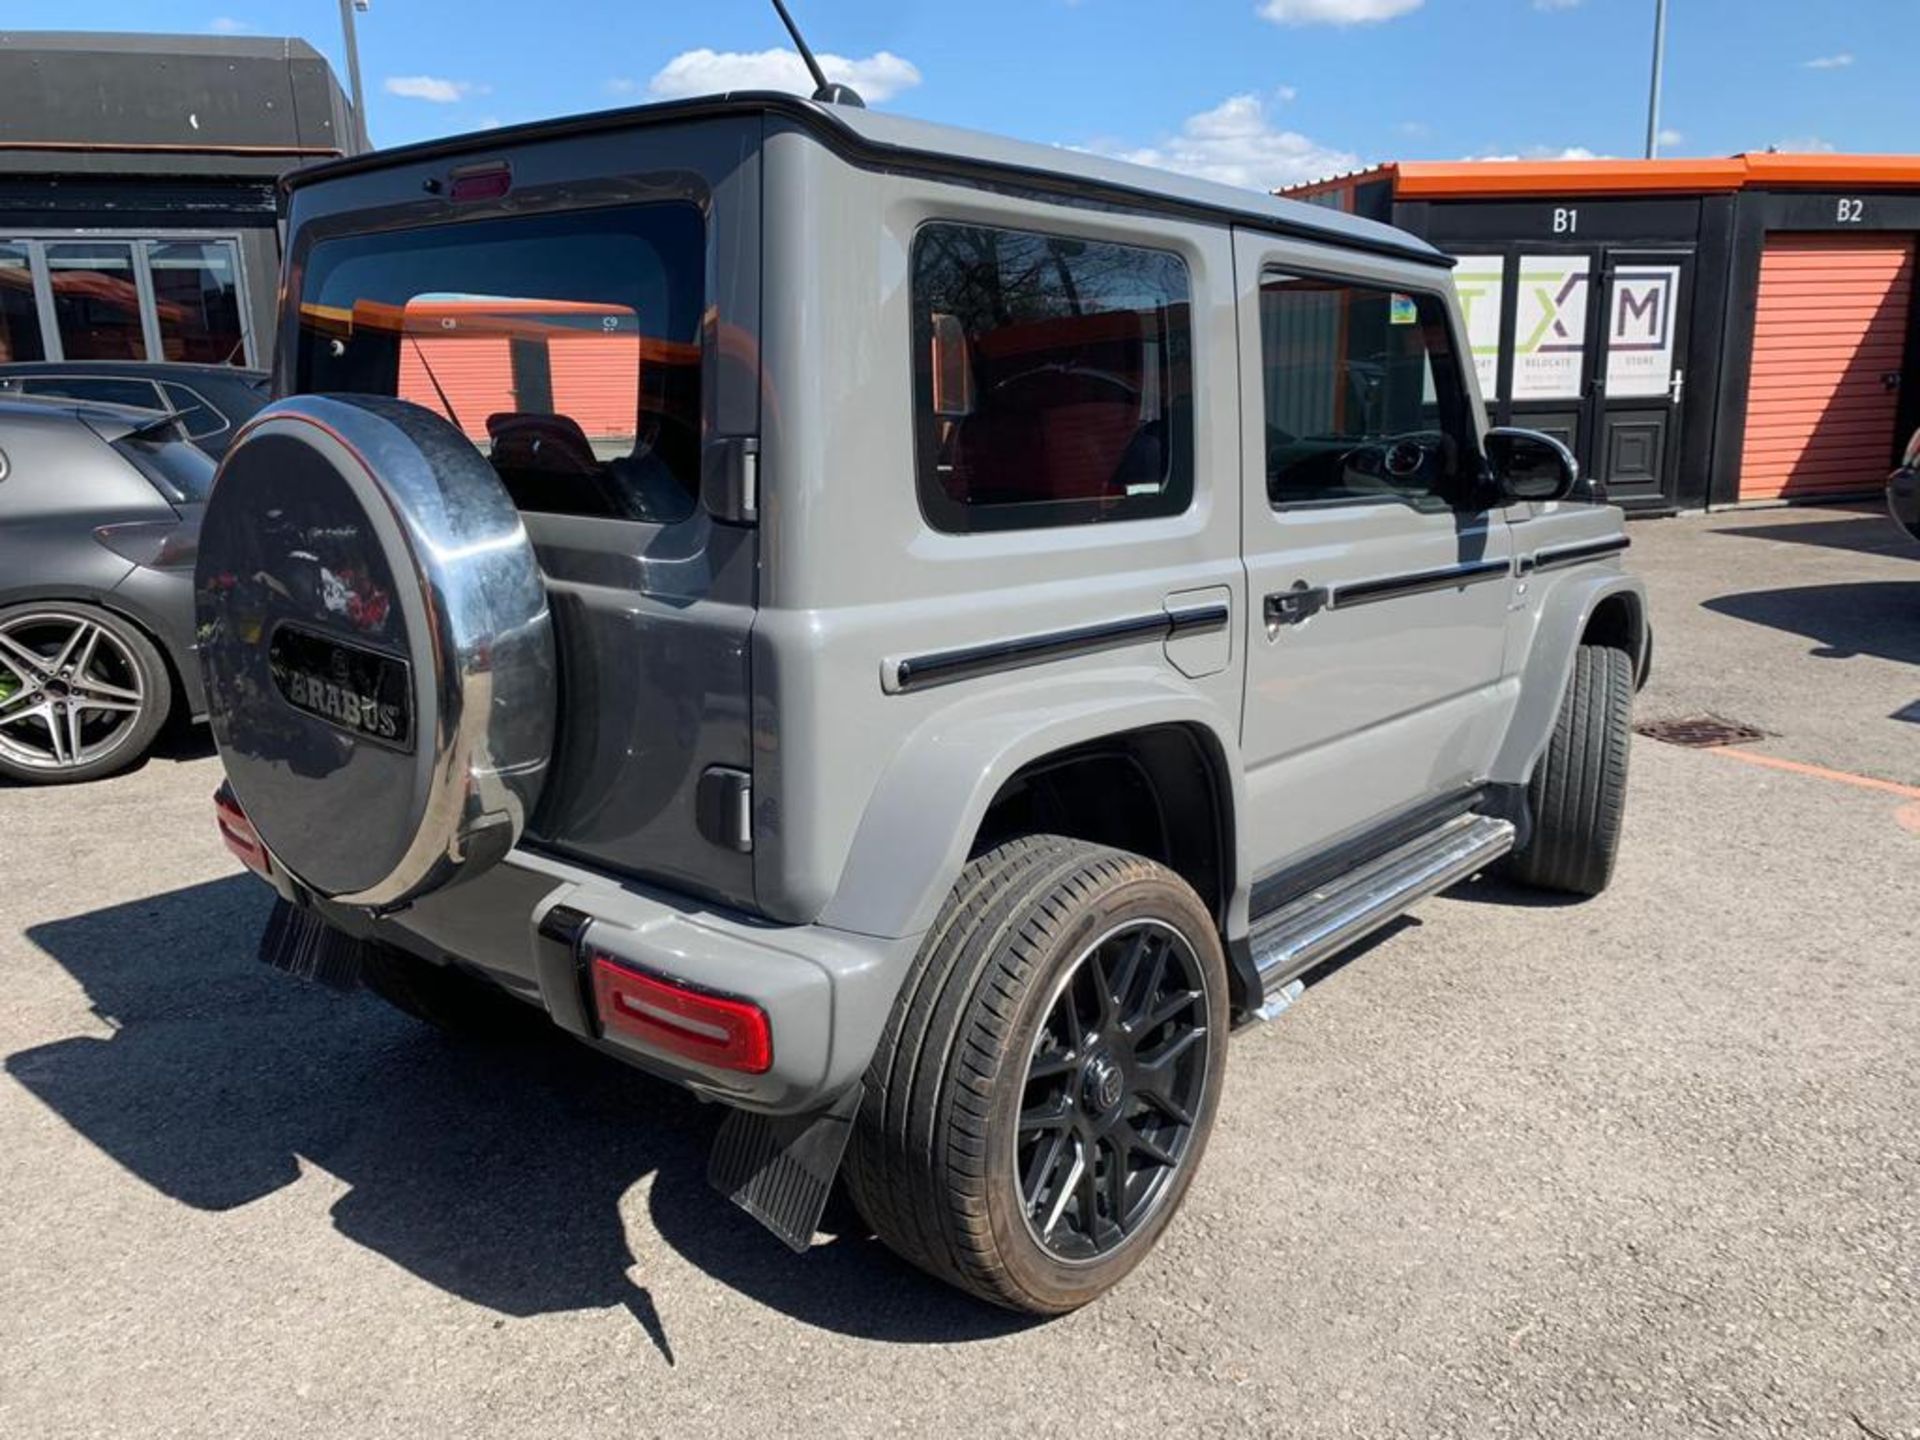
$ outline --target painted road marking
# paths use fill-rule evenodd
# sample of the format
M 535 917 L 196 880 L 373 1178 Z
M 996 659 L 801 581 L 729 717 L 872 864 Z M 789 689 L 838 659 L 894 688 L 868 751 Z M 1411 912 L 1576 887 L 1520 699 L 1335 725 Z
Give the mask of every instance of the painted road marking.
M 1725 757 L 1753 765 L 1901 797 L 1909 801 L 1894 812 L 1895 822 L 1910 832 L 1920 834 L 1920 788 L 1783 758 L 1728 748 L 1712 748 L 1699 753 Z

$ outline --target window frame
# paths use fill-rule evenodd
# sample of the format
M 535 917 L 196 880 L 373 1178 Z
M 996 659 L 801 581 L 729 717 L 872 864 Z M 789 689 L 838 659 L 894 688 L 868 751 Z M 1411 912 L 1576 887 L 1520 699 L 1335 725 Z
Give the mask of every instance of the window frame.
M 1177 246 L 1055 228 L 1042 228 L 977 216 L 942 214 L 924 217 L 914 226 L 907 257 L 907 336 L 915 495 L 921 519 L 935 532 L 959 537 L 1074 528 L 1174 518 L 1191 512 L 1197 499 L 1199 306 L 1196 300 L 1192 264 Z M 1168 258 L 1178 265 L 1185 291 L 1173 299 L 1187 308 L 1185 422 L 1176 441 L 1170 445 L 1166 488 L 1152 495 L 1120 497 L 1116 500 L 1078 499 L 970 505 L 950 498 L 936 473 L 938 439 L 935 424 L 930 325 L 924 325 L 918 282 L 920 257 L 928 232 L 941 229 L 991 231 L 1028 238 L 1104 246 Z
M 61 335 L 45 251 L 48 245 L 96 241 L 130 244 L 133 254 L 133 269 L 140 310 L 142 340 L 147 353 L 145 360 L 119 363 L 182 363 L 166 361 L 150 262 L 150 248 L 155 245 L 225 243 L 229 248 L 233 264 L 236 304 L 242 331 L 242 353 L 232 370 L 260 367 L 247 272 L 245 235 L 239 230 L 94 229 L 51 229 L 28 227 L 0 227 L 0 243 L 16 244 L 26 248 L 42 339 L 43 359 L 39 363 L 97 363 L 67 356 Z
M 1267 424 L 1266 339 L 1262 303 L 1268 282 L 1273 279 L 1309 280 L 1389 295 L 1402 294 L 1436 303 L 1455 363 L 1450 367 L 1456 416 L 1465 433 L 1460 438 L 1460 472 L 1455 478 L 1455 493 L 1430 492 L 1444 503 L 1445 513 L 1475 513 L 1473 478 L 1485 471 L 1483 426 L 1475 421 L 1475 408 L 1464 385 L 1460 357 L 1471 353 L 1463 348 L 1463 337 L 1445 292 L 1429 283 L 1409 284 L 1327 268 L 1292 265 L 1270 260 L 1260 267 L 1254 291 L 1254 325 L 1260 348 L 1256 379 L 1261 434 L 1264 439 Z M 1423 513 L 1443 513 L 1442 507 L 1423 508 L 1409 496 L 1396 494 L 1331 496 L 1306 500 L 1276 501 L 1271 497 L 1271 478 L 1263 446 L 1260 474 L 1266 504 L 1272 513 L 1283 515 L 1290 512 L 1360 506 L 1393 505 Z M 1441 385 L 1436 367 L 1436 390 Z M 1443 415 L 1441 431 L 1447 433 Z

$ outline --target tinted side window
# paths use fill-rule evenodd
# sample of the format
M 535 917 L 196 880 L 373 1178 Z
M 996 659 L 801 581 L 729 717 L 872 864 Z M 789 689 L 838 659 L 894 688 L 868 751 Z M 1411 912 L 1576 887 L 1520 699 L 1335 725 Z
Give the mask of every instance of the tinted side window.
M 943 223 L 923 226 L 914 244 L 912 271 L 918 489 L 923 510 L 934 527 L 955 533 L 1165 516 L 1185 510 L 1193 494 L 1190 286 L 1186 265 L 1176 254 L 1096 241 Z
M 521 510 L 664 522 L 689 516 L 698 492 L 701 412 L 700 385 L 705 233 L 703 216 L 689 204 L 667 204 L 463 222 L 322 241 L 306 260 L 296 339 L 297 389 L 394 395 L 441 413 L 485 453 Z
M 1433 510 L 1451 505 L 1474 458 L 1475 443 L 1444 310 L 1439 298 L 1321 279 L 1269 275 L 1261 285 L 1261 313 L 1268 497 L 1273 506 L 1391 500 Z
M 195 440 L 218 434 L 228 428 L 228 420 L 195 391 L 185 386 L 172 383 L 164 383 L 162 387 L 171 408 L 180 418 L 180 424 L 186 439 Z
M 61 377 L 45 377 L 23 379 L 21 389 L 24 394 L 52 396 L 102 403 L 132 406 L 151 410 L 161 408 L 161 397 L 150 381 L 135 379 Z

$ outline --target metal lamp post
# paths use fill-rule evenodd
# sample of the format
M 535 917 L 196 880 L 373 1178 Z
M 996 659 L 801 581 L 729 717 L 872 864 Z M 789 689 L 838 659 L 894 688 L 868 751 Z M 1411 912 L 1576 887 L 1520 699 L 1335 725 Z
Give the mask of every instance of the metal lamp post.
M 1655 0 L 1656 12 L 1651 84 L 1645 154 L 1648 159 L 1657 158 L 1659 145 L 1661 94 L 1665 44 L 1667 0 Z
M 358 53 L 355 12 L 366 13 L 370 8 L 370 0 L 340 0 L 340 9 L 358 152 L 363 153 L 371 149 L 364 110 L 364 94 Z

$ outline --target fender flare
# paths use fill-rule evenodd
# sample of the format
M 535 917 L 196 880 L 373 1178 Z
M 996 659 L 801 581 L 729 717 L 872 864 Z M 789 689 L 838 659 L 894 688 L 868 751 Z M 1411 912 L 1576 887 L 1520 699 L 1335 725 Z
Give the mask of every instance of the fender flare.
M 1556 580 L 1535 611 L 1526 639 L 1527 653 L 1521 677 L 1520 696 L 1492 769 L 1491 779 L 1500 783 L 1525 784 L 1550 740 L 1573 666 L 1574 654 L 1599 605 L 1621 595 L 1628 596 L 1638 618 L 1639 653 L 1633 656 L 1636 676 L 1640 676 L 1647 661 L 1650 638 L 1645 587 L 1638 577 L 1621 570 L 1569 574 Z
M 1216 752 L 1224 835 L 1232 845 L 1233 877 L 1226 918 L 1228 935 L 1245 933 L 1250 874 L 1237 820 L 1245 806 L 1245 781 L 1237 759 L 1237 722 L 1203 696 L 1150 671 L 1130 669 L 1029 683 L 1011 691 L 1004 688 L 943 708 L 909 736 L 881 776 L 856 833 L 837 889 L 819 919 L 822 925 L 882 937 L 914 936 L 930 928 L 961 869 L 988 807 L 1006 782 L 1024 766 L 1074 745 L 1151 727 L 1180 726 L 1195 730 Z

